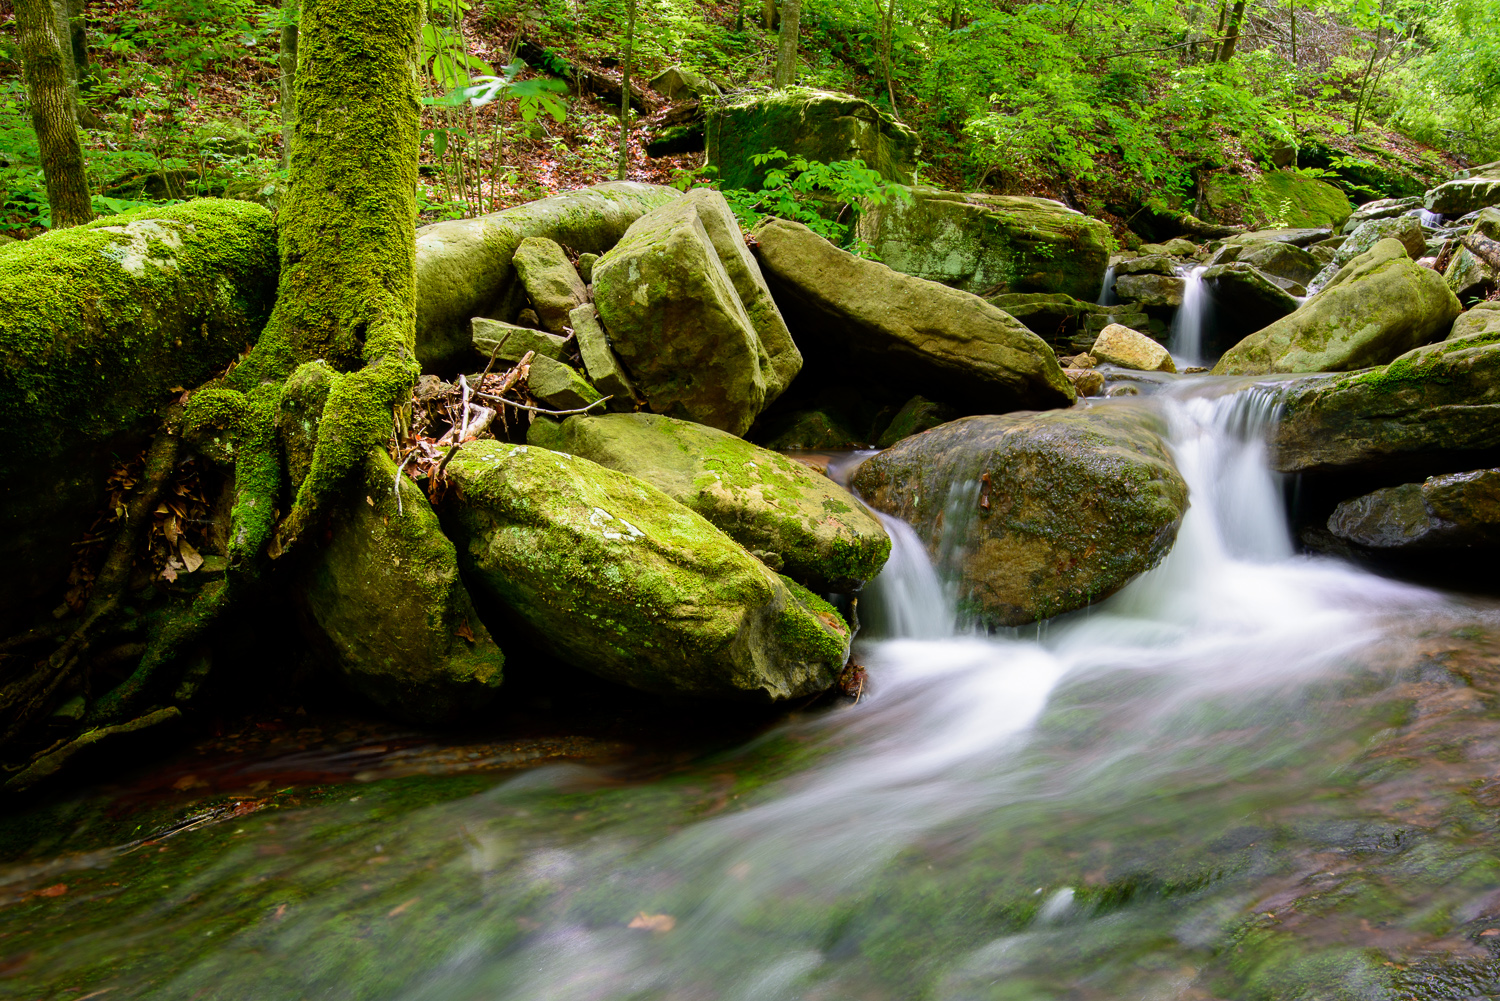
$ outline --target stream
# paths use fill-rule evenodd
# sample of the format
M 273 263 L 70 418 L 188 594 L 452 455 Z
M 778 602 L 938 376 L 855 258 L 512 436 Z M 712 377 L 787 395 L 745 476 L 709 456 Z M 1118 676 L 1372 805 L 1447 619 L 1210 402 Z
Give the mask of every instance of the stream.
M 1476 998 L 1500 993 L 1500 791 L 1500 623 L 1491 604 L 1390 581 L 1337 561 L 1294 553 L 1281 483 L 1266 470 L 1263 440 L 1277 409 L 1268 394 L 1207 376 L 1167 381 L 1155 395 L 1193 501 L 1167 560 L 1101 604 L 1037 626 L 985 636 L 958 629 L 944 576 L 906 525 L 889 519 L 893 557 L 860 604 L 867 622 L 854 654 L 869 678 L 858 699 L 797 711 L 729 746 L 698 748 L 644 765 L 627 750 L 505 758 L 505 747 L 414 752 L 391 740 L 298 757 L 305 776 L 253 787 L 253 767 L 200 795 L 184 768 L 147 810 L 128 782 L 63 796 L 0 822 L 5 865 L 0 871 L 0 997 L 412 999 L 693 999 L 1097 999 Z

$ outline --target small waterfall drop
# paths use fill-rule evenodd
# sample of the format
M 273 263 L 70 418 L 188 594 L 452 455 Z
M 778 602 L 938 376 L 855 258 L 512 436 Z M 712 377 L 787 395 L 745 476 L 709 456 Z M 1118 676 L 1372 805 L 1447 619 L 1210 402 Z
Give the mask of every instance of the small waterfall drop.
M 1115 264 L 1110 264 L 1106 269 L 1097 301 L 1097 305 L 1104 306 L 1117 305 L 1119 301 L 1115 291 L 1116 268 Z
M 891 553 L 883 569 L 867 586 L 861 606 L 871 633 L 889 638 L 938 639 L 953 635 L 954 612 L 946 591 L 920 539 L 910 525 L 897 518 L 876 511 L 892 541 Z
M 1433 212 L 1425 208 L 1419 209 L 1419 221 L 1422 226 L 1429 228 L 1440 228 L 1443 223 L 1443 215 Z
M 1209 304 L 1206 286 L 1202 276 L 1207 269 L 1203 266 L 1195 266 L 1184 277 L 1185 285 L 1183 301 L 1172 322 L 1169 339 L 1169 351 L 1180 364 L 1191 365 L 1201 364 L 1204 359 L 1203 337 L 1208 318 Z

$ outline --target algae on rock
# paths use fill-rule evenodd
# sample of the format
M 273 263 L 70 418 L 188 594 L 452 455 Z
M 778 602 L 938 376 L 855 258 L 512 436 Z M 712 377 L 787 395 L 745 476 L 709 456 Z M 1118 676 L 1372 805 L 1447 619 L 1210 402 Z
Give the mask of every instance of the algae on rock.
M 847 490 L 801 463 L 704 425 L 648 414 L 618 414 L 593 417 L 573 416 L 560 423 L 540 420 L 532 425 L 527 443 L 579 456 L 644 480 L 696 512 L 748 549 L 778 556 L 785 574 L 816 591 L 847 590 L 875 576 L 889 555 L 890 541 L 879 521 Z
M 831 685 L 847 659 L 851 631 L 830 605 L 797 584 L 779 576 L 708 521 L 644 481 L 584 459 L 533 446 L 474 442 L 458 452 L 448 468 L 455 489 L 444 502 L 442 520 L 459 547 L 461 565 L 478 590 L 527 624 L 541 648 L 578 667 L 627 686 L 654 693 L 775 701 L 814 694 Z

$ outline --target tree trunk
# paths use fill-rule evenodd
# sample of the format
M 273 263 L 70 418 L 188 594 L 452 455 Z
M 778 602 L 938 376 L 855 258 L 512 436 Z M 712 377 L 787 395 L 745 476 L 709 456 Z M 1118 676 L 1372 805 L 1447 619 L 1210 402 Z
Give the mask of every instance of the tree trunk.
M 71 43 L 59 31 L 56 8 L 46 0 L 16 0 L 16 14 L 29 101 L 47 188 L 53 229 L 87 223 L 93 216 L 78 133 L 76 95 L 67 70 L 71 62 Z
M 734 31 L 739 32 L 743 32 L 745 28 L 745 18 L 744 14 L 745 4 L 745 0 L 737 0 L 737 7 Z
M 950 12 L 949 29 L 950 32 L 959 30 L 963 25 L 963 11 L 962 0 L 955 0 Z
M 633 45 L 636 10 L 636 0 L 628 0 L 627 9 L 627 23 L 622 70 L 620 125 L 621 130 L 617 176 L 621 181 L 627 178 L 629 159 L 630 97 L 630 75 L 632 67 Z
M 888 0 L 885 15 L 885 32 L 884 61 L 886 85 L 892 115 L 899 120 L 900 116 L 893 90 L 893 44 L 895 0 Z
M 73 78 L 77 87 L 86 87 L 92 82 L 92 76 L 88 52 L 86 25 L 83 13 L 83 0 L 67 0 L 68 35 L 72 60 Z
M 1373 68 L 1378 56 L 1383 28 L 1377 28 L 1376 39 L 1362 77 L 1360 89 L 1357 96 L 1356 105 L 1352 125 L 1352 132 L 1357 134 L 1360 129 L 1366 93 L 1368 89 Z M 1385 6 L 1382 4 L 1382 14 Z
M 297 0 L 283 0 L 278 65 L 280 76 L 280 107 L 282 123 L 282 164 L 284 168 L 290 165 L 291 146 L 296 122 L 296 96 L 295 91 L 298 39 Z
M 763 0 L 763 26 L 766 31 L 774 30 L 776 23 L 776 17 L 777 13 L 776 0 Z
M 1219 53 L 1218 62 L 1227 63 L 1234 57 L 1247 0 L 1236 0 L 1222 47 Z
M 799 45 L 800 15 L 801 0 L 783 0 L 781 21 L 775 70 L 775 87 L 782 88 L 793 86 L 796 82 Z
M 1212 50 L 1211 61 L 1218 61 L 1229 8 L 1228 0 L 1221 0 L 1221 4 L 1214 34 L 1214 44 Z

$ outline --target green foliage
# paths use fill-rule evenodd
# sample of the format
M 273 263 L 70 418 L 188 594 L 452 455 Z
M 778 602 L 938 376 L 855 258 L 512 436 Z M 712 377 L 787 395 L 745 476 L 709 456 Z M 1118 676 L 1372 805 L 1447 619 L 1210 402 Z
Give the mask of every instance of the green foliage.
M 892 199 L 910 200 L 910 192 L 900 185 L 887 182 L 860 159 L 824 163 L 810 160 L 776 149 L 751 157 L 756 166 L 779 161 L 785 166 L 768 170 L 762 190 L 725 189 L 723 193 L 744 229 L 748 231 L 764 217 L 771 216 L 797 221 L 835 243 L 842 243 L 851 225 L 844 220 L 861 204 L 883 205 Z

